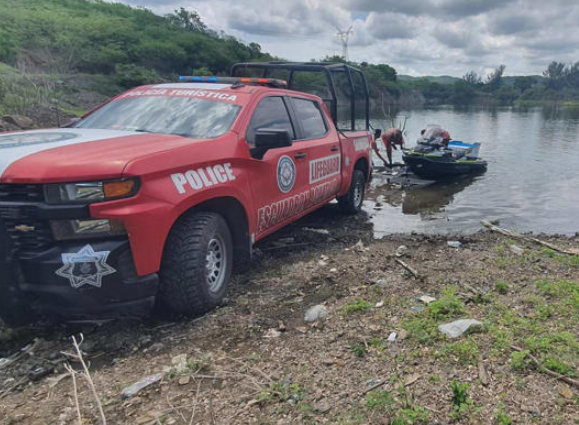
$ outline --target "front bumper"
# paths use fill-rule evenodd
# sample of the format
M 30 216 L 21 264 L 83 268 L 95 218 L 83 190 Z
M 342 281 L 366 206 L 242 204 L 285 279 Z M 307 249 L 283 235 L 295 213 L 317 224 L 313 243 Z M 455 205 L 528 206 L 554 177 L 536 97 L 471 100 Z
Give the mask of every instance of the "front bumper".
M 18 279 L 17 284 L 18 290 L 29 302 L 33 310 L 65 317 L 71 319 L 109 318 L 113 317 L 140 316 L 148 313 L 153 306 L 158 286 L 158 275 L 154 274 L 143 277 L 137 277 L 128 240 L 115 241 L 77 242 L 56 246 L 43 253 L 33 254 L 22 254 L 15 263 Z
M 4 267 L 7 272 L 0 275 L 0 288 L 4 288 L 4 292 L 12 294 L 13 302 L 24 304 L 32 311 L 47 315 L 73 320 L 105 319 L 109 318 L 143 316 L 150 312 L 154 305 L 158 287 L 158 274 L 153 274 L 142 277 L 137 277 L 128 240 L 116 240 L 114 241 L 79 242 L 58 245 L 39 253 L 20 253 L 4 261 Z M 0 310 L 0 317 L 4 314 Z
M 92 320 L 147 315 L 154 305 L 159 279 L 156 273 L 145 276 L 137 275 L 128 237 L 62 242 L 54 241 L 47 231 L 48 219 L 63 219 L 84 218 L 88 216 L 88 209 L 70 208 L 50 209 L 39 203 L 0 203 L 0 316 L 9 324 L 22 323 L 33 320 L 35 313 L 73 320 Z M 16 226 L 21 224 L 35 231 L 17 235 Z

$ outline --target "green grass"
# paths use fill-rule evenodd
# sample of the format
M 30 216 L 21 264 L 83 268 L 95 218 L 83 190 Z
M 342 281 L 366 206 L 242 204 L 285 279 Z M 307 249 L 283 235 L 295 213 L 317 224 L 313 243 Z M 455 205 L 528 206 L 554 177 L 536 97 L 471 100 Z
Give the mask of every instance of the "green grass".
M 415 317 L 409 319 L 405 319 L 402 324 L 403 328 L 408 332 L 409 337 L 416 340 L 420 343 L 424 343 L 441 338 L 441 335 L 438 329 L 436 320 L 430 315 L 428 311 L 424 311 Z
M 358 357 L 360 358 L 365 356 L 367 352 L 367 350 L 364 346 L 358 345 L 352 345 L 351 347 L 350 345 L 350 350 Z
M 448 318 L 455 317 L 463 313 L 465 309 L 464 304 L 460 298 L 456 294 L 457 289 L 453 286 L 446 288 L 443 292 L 444 296 L 433 302 L 428 305 L 428 310 L 435 319 Z
M 455 420 L 459 420 L 464 417 L 470 416 L 470 415 L 475 409 L 473 401 L 469 395 L 470 386 L 466 383 L 461 383 L 456 380 L 451 381 L 452 398 L 452 402 L 453 410 L 451 414 L 451 418 Z
M 528 356 L 529 352 L 528 349 L 520 352 L 516 351 L 512 352 L 510 360 L 510 364 L 513 369 L 518 370 L 524 370 L 528 368 L 532 363 Z
M 372 391 L 368 396 L 366 400 L 366 407 L 367 407 L 373 410 L 383 411 L 387 411 L 397 404 L 390 392 L 386 391 Z
M 559 263 L 572 267 L 579 267 L 579 255 L 573 255 L 561 254 L 553 250 L 548 248 L 541 249 L 541 253 L 550 258 L 553 259 Z
M 498 293 L 503 294 L 507 294 L 509 290 L 509 286 L 507 282 L 502 281 L 498 281 L 496 284 L 496 289 Z
M 470 338 L 468 339 L 448 344 L 446 344 L 442 347 L 441 351 L 444 357 L 449 358 L 455 358 L 459 363 L 467 365 L 473 364 L 477 363 L 479 354 L 479 348 L 477 344 L 474 339 Z
M 369 394 L 366 400 L 366 407 L 371 410 L 391 417 L 390 425 L 417 425 L 427 423 L 429 416 L 427 412 L 423 407 L 412 404 L 404 386 L 397 388 L 397 395 L 395 398 L 389 391 L 374 391 Z
M 418 406 L 414 406 L 410 408 L 403 408 L 396 411 L 390 423 L 392 425 L 404 425 L 427 424 L 429 417 L 428 412 L 422 407 Z
M 259 394 L 258 399 L 261 404 L 270 404 L 288 401 L 291 397 L 297 401 L 301 401 L 305 399 L 305 392 L 303 388 L 296 384 L 290 384 L 288 385 L 280 381 L 277 381 L 272 383 Z
M 345 305 L 342 308 L 342 312 L 346 315 L 356 314 L 363 313 L 368 311 L 372 308 L 372 304 L 366 301 L 361 299 L 357 299 L 354 303 Z
M 495 423 L 498 425 L 512 425 L 512 421 L 509 415 L 505 413 L 503 403 L 499 403 L 498 411 L 497 412 L 495 416 Z

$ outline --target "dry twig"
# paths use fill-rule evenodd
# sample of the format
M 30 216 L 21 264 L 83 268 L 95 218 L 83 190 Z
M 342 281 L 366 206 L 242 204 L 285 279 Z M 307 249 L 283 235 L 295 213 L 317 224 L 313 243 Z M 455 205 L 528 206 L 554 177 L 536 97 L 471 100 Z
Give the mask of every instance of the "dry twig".
M 72 379 L 73 385 L 73 394 L 77 415 L 79 425 L 83 425 L 82 414 L 81 414 L 79 401 L 77 384 L 76 377 L 76 373 L 69 364 L 65 364 L 64 366 L 67 371 L 70 375 Z
M 373 385 L 364 391 L 362 394 L 365 395 L 370 392 L 382 386 L 386 383 L 386 380 L 383 380 L 377 383 L 378 384 Z
M 419 276 L 418 272 L 406 263 L 403 261 L 399 259 L 395 259 L 395 261 L 399 264 L 406 270 L 414 277 L 418 280 Z
M 479 371 L 479 377 L 483 385 L 486 386 L 489 384 L 489 378 L 482 357 L 479 357 L 478 367 Z
M 196 403 L 193 407 L 191 417 L 188 425 L 193 425 L 193 422 L 195 417 L 197 406 L 197 404 Z M 201 381 L 199 381 L 198 384 L 196 392 L 195 399 L 197 402 L 199 394 L 201 385 Z
M 579 388 L 579 381 L 576 380 L 564 375 L 562 375 L 547 368 L 535 357 L 531 354 L 527 352 L 526 354 L 540 372 L 542 372 L 569 384 Z M 522 352 L 525 351 L 521 348 L 513 345 L 511 348 L 516 351 Z
M 579 250 L 575 249 L 566 249 L 530 236 L 526 236 L 514 231 L 509 229 L 505 229 L 494 225 L 486 220 L 481 220 L 481 224 L 486 227 L 490 230 L 512 238 L 536 243 L 551 249 L 558 252 L 569 255 L 579 255 Z
M 84 339 L 83 334 L 80 335 L 81 339 L 79 344 L 74 336 L 72 338 L 74 347 L 76 351 L 78 360 L 79 360 L 83 368 L 84 376 L 88 383 L 91 389 L 92 393 L 97 405 L 101 419 L 102 424 L 106 425 L 106 419 L 103 408 L 102 403 L 99 397 L 97 392 L 93 381 L 88 368 L 85 362 L 81 352 L 80 347 Z

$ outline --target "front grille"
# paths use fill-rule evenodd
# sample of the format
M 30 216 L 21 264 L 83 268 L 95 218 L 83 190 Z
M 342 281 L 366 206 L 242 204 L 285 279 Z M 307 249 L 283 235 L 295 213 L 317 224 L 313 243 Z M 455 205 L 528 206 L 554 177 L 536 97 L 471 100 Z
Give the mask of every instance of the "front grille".
M 0 204 L 4 202 L 44 202 L 44 197 L 43 189 L 42 185 L 7 184 L 0 184 Z
M 36 218 L 36 214 L 37 204 L 43 202 L 44 198 L 42 186 L 38 185 L 15 185 L 5 184 L 0 186 L 0 222 L 2 222 L 12 242 L 14 248 L 18 250 L 36 250 L 51 245 L 54 241 L 48 220 L 40 220 Z

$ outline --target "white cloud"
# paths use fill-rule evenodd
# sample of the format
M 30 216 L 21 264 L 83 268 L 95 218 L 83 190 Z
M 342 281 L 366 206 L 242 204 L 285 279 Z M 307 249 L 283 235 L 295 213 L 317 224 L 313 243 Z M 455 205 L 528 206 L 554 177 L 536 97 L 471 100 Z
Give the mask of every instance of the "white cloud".
M 349 46 L 349 58 L 354 61 L 383 62 L 391 64 L 401 72 L 417 75 L 462 75 L 471 69 L 480 71 L 494 68 L 503 62 L 507 67 L 506 73 L 512 75 L 540 73 L 551 60 L 579 61 L 579 4 L 574 0 L 436 0 L 337 0 L 330 2 L 323 0 L 248 0 L 242 3 L 232 0 L 121 0 L 125 3 L 147 7 L 160 14 L 168 13 L 179 7 L 196 10 L 209 27 L 218 31 L 224 31 L 245 41 L 260 43 L 265 51 L 286 59 L 304 61 L 341 53 L 341 45 L 336 36 L 336 28 L 354 27 Z

